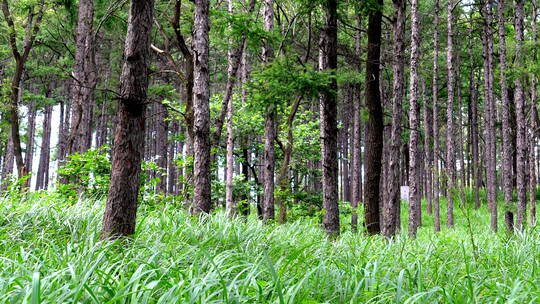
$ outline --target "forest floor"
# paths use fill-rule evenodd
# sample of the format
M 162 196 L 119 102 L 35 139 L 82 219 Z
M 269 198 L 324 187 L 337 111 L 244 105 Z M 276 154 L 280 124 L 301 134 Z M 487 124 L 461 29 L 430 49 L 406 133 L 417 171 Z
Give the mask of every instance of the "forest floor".
M 103 242 L 98 239 L 104 200 L 85 200 L 70 206 L 51 194 L 31 194 L 22 198 L 0 198 L 0 303 L 398 303 L 540 303 L 540 235 L 535 229 L 509 238 L 503 231 L 497 234 L 490 232 L 488 209 L 456 211 L 456 227 L 434 234 L 431 217 L 424 212 L 423 226 L 414 240 L 402 235 L 392 241 L 345 231 L 337 240 L 328 240 L 315 219 L 301 219 L 286 225 L 265 225 L 253 216 L 231 220 L 220 212 L 202 219 L 191 218 L 186 212 L 171 207 L 155 208 L 140 206 L 136 234 L 132 241 Z

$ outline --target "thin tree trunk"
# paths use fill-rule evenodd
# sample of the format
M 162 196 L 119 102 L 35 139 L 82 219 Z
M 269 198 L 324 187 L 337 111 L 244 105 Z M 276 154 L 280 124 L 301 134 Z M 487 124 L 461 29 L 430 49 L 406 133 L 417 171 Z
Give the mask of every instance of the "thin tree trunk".
M 274 175 L 275 165 L 274 144 L 274 140 L 276 136 L 275 123 L 276 115 L 275 110 L 273 105 L 269 105 L 265 114 L 264 137 L 264 154 L 262 172 L 264 186 L 263 195 L 263 200 L 262 204 L 263 208 L 263 218 L 266 220 L 271 220 L 275 218 L 274 203 Z M 273 0 L 263 0 L 263 14 L 264 22 L 263 26 L 264 30 L 268 32 L 272 31 L 273 27 L 274 12 L 273 7 Z M 263 41 L 262 59 L 264 63 L 270 62 L 274 56 L 273 50 L 270 41 Z
M 499 0 L 498 7 L 498 19 L 499 47 L 500 69 L 500 79 L 502 110 L 502 136 L 503 140 L 502 151 L 502 158 L 503 162 L 502 169 L 502 179 L 505 204 L 505 223 L 507 231 L 511 232 L 513 229 L 512 196 L 512 143 L 510 127 L 510 116 L 511 108 L 510 101 L 508 97 L 506 74 L 507 65 L 506 62 L 506 55 L 505 20 L 504 16 L 505 6 L 505 0 Z
M 209 101 L 209 68 L 208 64 L 209 52 L 209 0 L 195 0 L 194 31 L 193 39 L 194 67 L 193 103 L 194 113 L 194 193 L 192 211 L 194 213 L 209 212 L 211 208 L 210 160 L 210 124 Z
M 433 152 L 431 143 L 432 141 L 432 108 L 429 107 L 429 101 L 426 97 L 426 83 L 424 79 L 422 82 L 422 90 L 423 92 L 422 97 L 424 100 L 424 111 L 423 115 L 424 121 L 424 150 L 425 154 L 424 171 L 425 184 L 426 208 L 427 213 L 430 215 L 433 213 L 433 201 L 432 203 L 433 193 L 432 185 L 433 175 L 432 169 L 433 167 Z
M 8 136 L 8 139 L 6 149 L 6 155 L 5 153 L 2 169 L 1 175 L 0 190 L 6 190 L 7 188 L 9 179 L 13 172 L 14 166 L 14 155 L 12 138 Z
M 434 45 L 433 70 L 432 88 L 433 102 L 432 106 L 433 114 L 433 157 L 434 155 L 433 164 L 433 190 L 434 198 L 433 196 L 434 214 L 434 228 L 435 232 L 440 232 L 440 205 L 439 207 L 440 197 L 439 182 L 440 178 L 439 173 L 439 136 L 438 113 L 438 85 L 437 81 L 438 69 L 439 45 L 439 13 L 440 9 L 439 4 L 439 0 L 435 0 L 435 4 L 434 37 L 433 35 Z
M 376 7 L 369 11 L 369 23 L 367 33 L 368 41 L 366 71 L 366 104 L 368 115 L 366 143 L 366 163 L 365 204 L 365 223 L 368 234 L 380 234 L 380 214 L 379 203 L 380 199 L 379 194 L 381 174 L 381 163 L 383 143 L 383 112 L 381 102 L 379 83 L 380 73 L 379 74 L 381 39 L 381 29 L 383 0 L 378 0 Z
M 101 234 L 101 239 L 132 235 L 135 231 L 135 223 L 140 182 L 141 162 L 144 150 L 145 122 L 145 105 L 147 101 L 148 77 L 148 67 L 150 40 L 150 34 L 153 18 L 153 0 L 133 0 L 130 9 L 128 21 L 128 28 L 125 42 L 124 59 L 120 81 L 121 85 L 118 109 L 118 122 L 116 130 L 114 148 L 112 160 L 112 171 L 108 197 L 105 209 Z
M 30 174 L 27 181 L 28 185 L 31 185 L 33 164 L 35 145 L 35 140 L 36 110 L 36 105 L 34 100 L 28 106 L 28 115 L 27 138 L 26 147 L 25 160 L 24 160 L 27 169 Z
M 361 147 L 362 143 L 361 140 L 362 132 L 361 109 L 361 88 L 360 84 L 355 84 L 353 90 L 353 108 L 352 157 L 352 198 L 351 205 L 352 209 L 351 222 L 351 226 L 353 231 L 357 230 L 358 215 L 356 209 L 359 203 L 362 199 L 362 158 Z M 361 17 L 357 16 L 357 29 L 355 33 L 355 57 L 359 60 L 361 56 L 361 31 L 360 29 L 362 24 Z M 360 74 L 361 70 L 361 64 L 355 64 L 356 73 Z
M 453 46 L 453 38 L 454 34 L 453 29 L 453 14 L 454 0 L 448 0 L 447 9 L 447 55 L 446 59 L 447 67 L 447 86 L 448 90 L 447 111 L 446 158 L 446 170 L 448 186 L 447 201 L 447 218 L 446 227 L 454 227 L 454 216 L 453 212 L 454 202 L 454 190 L 456 178 L 455 169 L 455 152 L 454 148 L 455 143 L 454 138 L 454 85 Z
M 530 201 L 530 223 L 533 228 L 536 224 L 536 184 L 537 180 L 536 165 L 536 154 L 537 134 L 536 130 L 540 127 L 537 110 L 537 77 L 533 72 L 531 78 L 531 114 L 530 123 L 531 127 L 530 154 L 529 161 L 530 159 L 530 177 L 529 181 Z M 532 28 L 534 45 L 537 45 L 538 41 L 537 20 L 537 1 L 533 0 L 532 11 Z M 537 58 L 536 48 L 533 52 L 534 60 Z
M 517 131 L 517 196 L 518 200 L 517 211 L 517 229 L 522 230 L 526 224 L 527 199 L 526 194 L 527 189 L 526 170 L 526 161 L 527 146 L 526 133 L 527 123 L 525 111 L 526 104 L 524 92 L 522 76 L 520 74 L 515 80 L 515 101 L 516 109 Z M 523 11 L 523 0 L 516 0 L 515 20 L 516 42 L 516 65 L 518 69 L 524 68 L 523 51 L 524 32 L 523 25 L 524 12 Z
M 323 171 L 323 205 L 324 213 L 323 224 L 328 235 L 337 235 L 340 231 L 338 200 L 338 170 L 337 147 L 338 130 L 337 127 L 337 99 L 335 93 L 337 90 L 337 82 L 334 77 L 330 83 L 330 89 L 334 92 L 328 91 L 323 92 L 319 94 L 320 106 L 321 155 Z M 334 73 L 337 66 L 337 0 L 327 0 L 325 8 L 326 12 L 326 24 L 321 30 L 319 45 L 319 70 Z
M 36 189 L 47 189 L 48 185 L 48 176 L 50 160 L 50 148 L 51 130 L 52 106 L 50 105 L 45 108 L 44 114 L 43 127 L 43 131 L 41 145 L 39 163 L 36 179 Z
M 393 84 L 392 121 L 389 153 L 388 162 L 388 170 L 386 186 L 386 196 L 383 205 L 383 220 L 382 233 L 387 237 L 391 237 L 396 233 L 397 229 L 398 206 L 400 203 L 400 182 L 399 178 L 400 168 L 400 149 L 402 142 L 402 136 L 401 121 L 403 114 L 402 106 L 404 91 L 404 66 L 405 60 L 404 56 L 405 46 L 404 40 L 405 32 L 405 28 L 406 0 L 394 0 L 393 2 L 395 13 L 393 28 L 394 57 L 393 62 Z
M 156 135 L 153 141 L 156 145 L 156 154 L 158 157 L 157 161 L 157 165 L 162 169 L 164 173 L 157 172 L 157 176 L 159 179 L 157 186 L 157 193 L 165 193 L 167 189 L 167 180 L 168 146 L 168 131 L 169 127 L 167 110 L 165 106 L 160 102 L 154 104 L 157 112 L 155 116 L 156 118 L 155 127 L 156 125 Z
M 38 12 L 34 15 L 34 6 L 29 7 L 28 19 L 26 25 L 25 35 L 21 51 L 17 45 L 17 33 L 9 7 L 7 0 L 2 0 L 2 11 L 9 29 L 9 41 L 11 49 L 15 62 L 15 68 L 11 82 L 11 86 L 9 94 L 9 104 L 7 116 L 10 124 L 13 150 L 19 178 L 28 174 L 27 164 L 23 161 L 19 125 L 19 104 L 20 86 L 25 69 L 25 65 L 35 40 L 40 27 L 44 11 L 44 1 L 37 2 L 38 8 Z M 28 182 L 24 185 L 28 188 Z
M 495 123 L 496 111 L 493 93 L 493 39 L 491 30 L 492 18 L 492 9 L 490 1 L 486 1 L 482 7 L 483 13 L 485 20 L 483 38 L 484 50 L 485 96 L 486 104 L 485 102 L 486 132 L 486 150 L 485 152 L 486 158 L 487 191 L 488 203 L 491 213 L 491 229 L 497 232 L 497 214 L 496 191 L 496 153 L 495 130 Z
M 68 154 L 85 152 L 90 148 L 91 138 L 92 113 L 94 104 L 94 90 L 97 83 L 97 78 L 95 58 L 95 43 L 93 27 L 94 11 L 94 0 L 79 0 L 78 21 L 76 33 L 76 44 L 75 65 L 73 75 L 74 79 L 71 99 L 73 103 L 71 119 L 71 131 L 68 143 Z
M 409 203 L 410 207 L 409 216 L 409 236 L 416 237 L 417 228 L 419 227 L 420 211 L 421 206 L 420 203 L 420 164 L 421 154 L 418 150 L 419 133 L 420 123 L 419 125 L 418 86 L 418 77 L 419 55 L 420 39 L 418 13 L 418 0 L 412 0 L 411 16 L 412 14 L 411 57 L 410 93 L 409 127 L 410 131 L 409 149 L 410 151 L 409 178 Z

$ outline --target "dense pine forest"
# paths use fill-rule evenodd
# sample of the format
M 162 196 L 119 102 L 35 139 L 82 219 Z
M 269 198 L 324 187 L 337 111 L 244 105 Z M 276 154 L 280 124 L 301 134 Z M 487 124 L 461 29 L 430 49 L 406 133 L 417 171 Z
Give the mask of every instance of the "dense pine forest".
M 0 303 L 538 303 L 540 299 L 540 235 L 536 229 L 536 202 L 540 195 L 540 123 L 538 103 L 538 0 L 115 0 L 0 0 Z

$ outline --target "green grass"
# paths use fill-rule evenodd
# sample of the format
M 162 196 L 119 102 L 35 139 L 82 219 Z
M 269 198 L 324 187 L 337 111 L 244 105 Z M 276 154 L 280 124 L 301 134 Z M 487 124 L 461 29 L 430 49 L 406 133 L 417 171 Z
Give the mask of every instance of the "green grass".
M 132 241 L 102 242 L 98 239 L 104 200 L 86 200 L 70 206 L 51 195 L 39 197 L 34 194 L 22 199 L 0 198 L 0 303 L 338 303 L 540 303 L 539 233 L 534 230 L 508 238 L 504 233 L 494 234 L 489 231 L 489 220 L 486 208 L 468 211 L 473 233 L 467 227 L 463 212 L 456 208 L 456 228 L 433 234 L 431 217 L 424 212 L 424 225 L 414 241 L 402 235 L 390 242 L 381 237 L 368 237 L 346 231 L 336 240 L 328 240 L 316 220 L 303 219 L 286 225 L 265 225 L 253 217 L 230 220 L 221 211 L 202 219 L 192 218 L 184 212 L 168 206 L 158 210 L 140 207 L 136 234 Z M 477 249 L 472 246 L 472 238 Z

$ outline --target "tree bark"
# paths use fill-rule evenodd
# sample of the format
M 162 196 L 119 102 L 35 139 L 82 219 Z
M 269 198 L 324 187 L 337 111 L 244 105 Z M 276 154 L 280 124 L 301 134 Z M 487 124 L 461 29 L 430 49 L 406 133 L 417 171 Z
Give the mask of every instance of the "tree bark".
M 193 97 L 194 119 L 194 192 L 192 211 L 195 214 L 203 212 L 208 213 L 211 208 L 210 159 L 210 137 L 209 88 L 209 68 L 208 64 L 209 52 L 209 0 L 195 0 L 194 28 L 193 43 L 194 76 Z
M 91 147 L 92 125 L 92 113 L 94 105 L 94 92 L 97 82 L 97 78 L 95 58 L 95 46 L 93 26 L 94 12 L 94 0 L 79 0 L 78 21 L 76 32 L 76 44 L 75 65 L 73 75 L 74 79 L 71 98 L 72 100 L 71 131 L 68 143 L 68 154 L 79 153 L 84 153 Z
M 8 0 L 2 0 L 2 11 L 9 29 L 9 42 L 15 62 L 15 69 L 11 81 L 11 85 L 9 93 L 9 104 L 7 116 L 9 122 L 10 122 L 13 150 L 19 178 L 28 174 L 27 164 L 23 161 L 19 125 L 19 115 L 18 111 L 19 107 L 19 95 L 21 82 L 25 69 L 25 65 L 35 40 L 40 27 L 44 11 L 44 1 L 37 2 L 38 8 L 38 12 L 34 15 L 34 6 L 30 7 L 26 24 L 25 36 L 23 40 L 22 51 L 17 45 L 17 33 L 15 26 L 8 4 Z M 28 183 L 24 184 L 27 188 Z
M 377 7 L 369 11 L 369 23 L 367 32 L 368 40 L 366 71 L 366 104 L 368 115 L 366 143 L 366 163 L 365 202 L 365 223 L 368 234 L 376 234 L 380 233 L 380 214 L 379 203 L 380 199 L 379 195 L 381 172 L 381 163 L 383 143 L 383 113 L 382 109 L 379 82 L 380 73 L 379 70 L 380 63 L 381 29 L 383 0 L 377 0 Z
M 353 127 L 352 136 L 352 168 L 351 172 L 352 186 L 352 198 L 351 205 L 352 209 L 351 222 L 351 226 L 353 231 L 357 230 L 358 215 L 356 211 L 359 203 L 362 199 L 362 156 L 361 149 L 362 141 L 361 143 L 362 132 L 361 109 L 361 86 L 359 83 L 354 85 L 353 92 L 353 122 L 352 129 Z M 361 54 L 361 30 L 360 30 L 362 23 L 360 15 L 357 19 L 357 29 L 355 33 L 355 57 L 360 60 Z M 359 75 L 361 71 L 361 64 L 357 64 L 354 68 Z
M 319 93 L 320 109 L 321 156 L 323 171 L 323 205 L 324 213 L 323 224 L 328 235 L 338 235 L 340 231 L 338 199 L 338 170 L 337 147 L 338 130 L 337 127 L 337 100 L 336 96 L 337 88 L 337 82 L 335 78 L 331 78 L 329 90 Z M 319 71 L 330 71 L 334 76 L 337 65 L 337 0 L 327 0 L 325 5 L 326 17 L 326 23 L 321 30 L 319 45 Z
M 454 0 L 448 0 L 447 7 L 447 54 L 446 58 L 447 68 L 447 81 L 448 95 L 447 104 L 446 151 L 446 174 L 448 183 L 447 202 L 447 218 L 446 227 L 454 227 L 454 216 L 453 212 L 454 202 L 454 197 L 453 193 L 456 179 L 455 169 L 455 152 L 454 148 L 455 143 L 454 138 L 454 88 L 453 43 L 453 38 L 454 34 L 453 29 L 453 14 Z
M 33 168 L 33 164 L 35 145 L 35 139 L 36 117 L 36 105 L 35 101 L 31 101 L 28 107 L 28 118 L 27 137 L 25 158 L 24 162 L 28 171 L 30 175 L 26 181 L 29 186 L 31 185 L 32 175 L 31 175 Z
M 530 177 L 529 181 L 530 201 L 530 223 L 532 227 L 536 226 L 536 187 L 537 180 L 536 163 L 537 159 L 536 154 L 537 137 L 538 129 L 540 126 L 537 109 L 537 76 L 532 72 L 531 79 L 531 114 L 530 123 L 531 127 L 530 154 L 529 161 L 530 159 Z M 532 25 L 533 41 L 534 45 L 538 45 L 537 16 L 537 0 L 532 0 Z M 536 60 L 537 56 L 536 48 L 533 52 L 534 59 Z
M 50 154 L 51 125 L 52 117 L 52 106 L 48 105 L 44 111 L 43 130 L 40 153 L 39 164 L 36 179 L 36 189 L 47 189 L 48 187 L 49 174 Z
M 434 220 L 434 228 L 435 232 L 440 232 L 440 197 L 439 182 L 440 178 L 439 169 L 439 137 L 438 104 L 438 83 L 437 83 L 439 51 L 439 12 L 440 14 L 439 0 L 435 0 L 434 11 L 435 9 L 434 26 L 434 37 L 433 35 L 434 45 L 433 70 L 432 89 L 433 129 L 433 189 Z
M 502 136 L 503 140 L 502 151 L 502 158 L 503 162 L 502 167 L 502 179 L 505 204 L 505 223 L 506 227 L 509 232 L 513 230 L 512 196 L 513 192 L 512 181 L 512 141 L 510 129 L 510 119 L 511 105 L 508 96 L 506 74 L 507 67 L 506 58 L 506 48 L 505 19 L 504 15 L 505 9 L 505 0 L 499 0 L 498 7 L 498 22 L 499 44 L 500 72 L 500 81 L 502 108 Z
M 386 184 L 386 196 L 383 205 L 383 220 L 382 233 L 387 237 L 393 237 L 397 230 L 398 205 L 400 204 L 400 149 L 402 142 L 402 136 L 401 121 L 403 114 L 402 106 L 404 91 L 404 66 L 405 60 L 404 56 L 405 46 L 404 40 L 405 32 L 405 28 L 406 0 L 394 0 L 393 3 L 395 11 L 395 16 L 393 22 L 393 31 L 394 57 L 392 65 L 393 69 L 393 86 L 392 119 L 390 143 L 388 162 L 388 172 Z
M 517 197 L 518 201 L 517 210 L 517 229 L 522 230 L 526 224 L 527 200 L 526 194 L 527 188 L 526 172 L 527 154 L 527 144 L 526 133 L 527 123 L 525 111 L 526 104 L 523 83 L 523 76 L 520 74 L 515 80 L 515 101 L 516 109 L 517 131 Z M 515 20 L 516 42 L 516 66 L 520 71 L 524 68 L 523 51 L 524 32 L 523 25 L 524 12 L 523 11 L 523 0 L 516 0 Z
M 167 108 L 160 102 L 155 103 L 156 112 L 156 120 L 155 124 L 156 128 L 156 135 L 155 140 L 156 148 L 157 164 L 163 171 L 163 173 L 156 172 L 159 179 L 157 186 L 157 193 L 166 193 L 167 189 L 167 182 L 168 174 L 167 176 L 168 150 L 168 131 L 169 127 L 168 118 Z
M 12 138 L 8 137 L 6 148 L 6 153 L 4 157 L 1 175 L 0 190 L 6 190 L 7 188 L 9 179 L 13 172 L 14 166 L 14 155 Z
M 410 207 L 409 216 L 409 235 L 416 238 L 417 229 L 420 224 L 420 213 L 421 204 L 420 199 L 421 195 L 420 186 L 420 167 L 421 155 L 418 149 L 419 133 L 420 123 L 419 125 L 418 86 L 418 77 L 419 55 L 420 39 L 418 13 L 418 0 L 412 0 L 411 16 L 412 16 L 411 56 L 410 95 L 409 125 L 410 129 L 409 152 L 410 150 L 409 176 L 409 203 Z
M 153 18 L 153 0 L 133 0 L 129 11 L 128 28 L 125 42 L 124 59 L 120 81 L 121 85 L 118 109 L 118 123 L 116 128 L 114 148 L 112 160 L 112 171 L 108 197 L 105 209 L 101 234 L 101 239 L 114 238 L 134 234 L 139 189 L 140 183 L 141 161 L 144 152 L 145 120 L 144 114 L 147 101 L 150 36 Z
M 274 142 L 276 135 L 275 125 L 276 115 L 274 106 L 270 104 L 266 110 L 265 116 L 264 135 L 264 154 L 262 172 L 264 186 L 263 195 L 263 218 L 266 220 L 271 220 L 275 218 L 274 203 L 274 181 L 275 159 Z M 264 22 L 263 27 L 266 32 L 271 32 L 273 28 L 274 11 L 273 8 L 273 0 L 263 0 L 263 14 Z M 274 56 L 273 49 L 270 42 L 266 40 L 263 41 L 262 60 L 265 63 L 270 62 Z
M 493 39 L 491 30 L 492 18 L 492 9 L 490 1 L 486 1 L 482 6 L 482 12 L 485 19 L 483 38 L 484 63 L 485 99 L 485 114 L 486 124 L 485 128 L 486 138 L 486 149 L 485 153 L 486 165 L 487 189 L 488 205 L 491 212 L 491 229 L 497 232 L 497 214 L 496 191 L 496 149 L 495 126 L 496 108 L 493 93 Z

